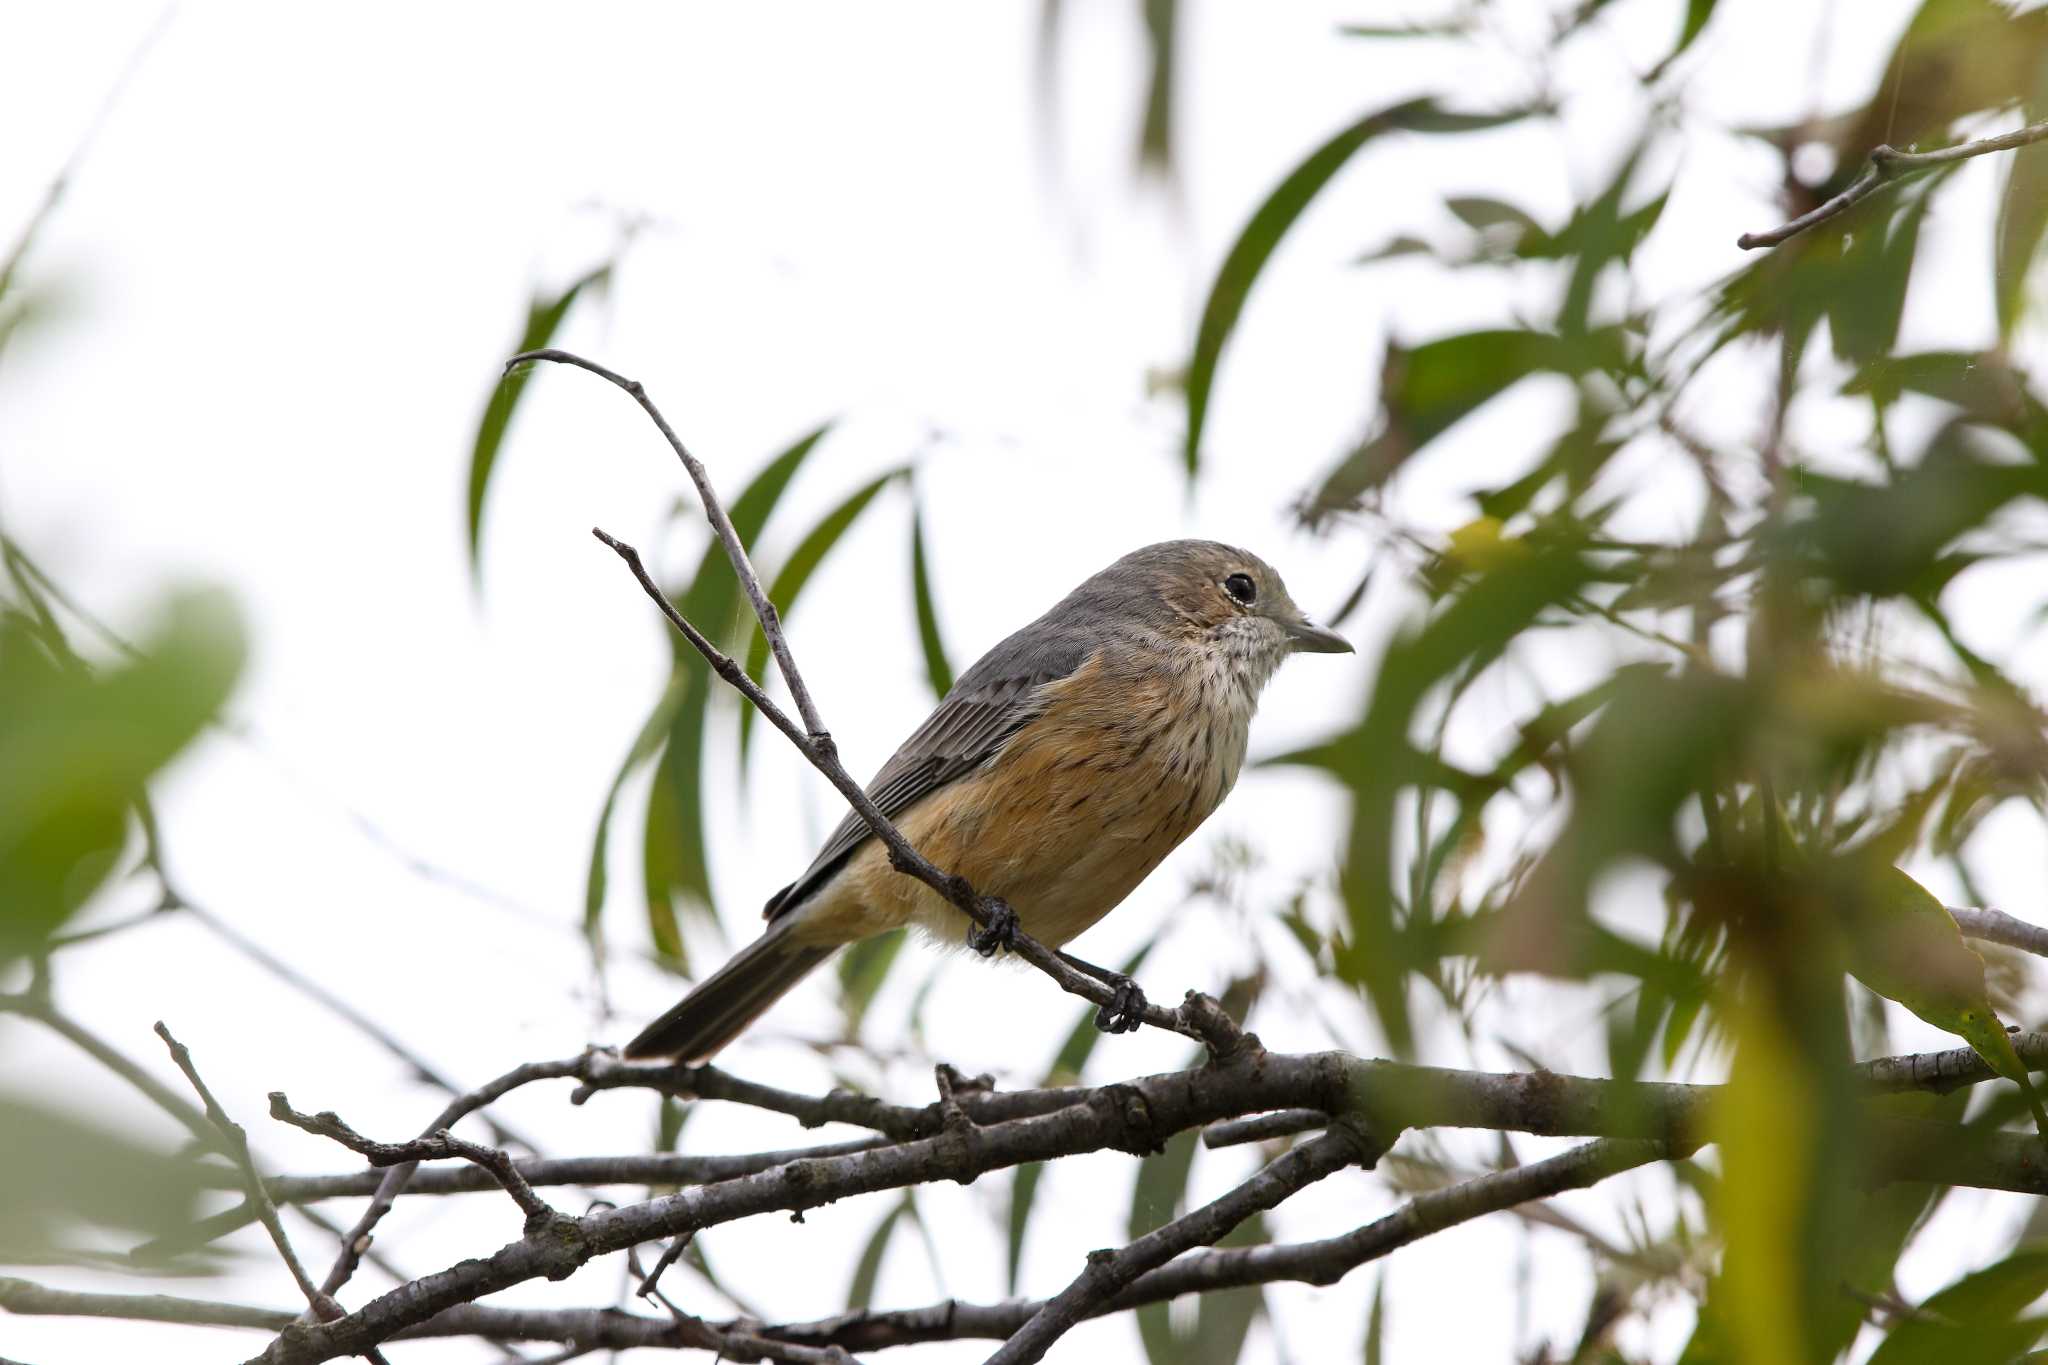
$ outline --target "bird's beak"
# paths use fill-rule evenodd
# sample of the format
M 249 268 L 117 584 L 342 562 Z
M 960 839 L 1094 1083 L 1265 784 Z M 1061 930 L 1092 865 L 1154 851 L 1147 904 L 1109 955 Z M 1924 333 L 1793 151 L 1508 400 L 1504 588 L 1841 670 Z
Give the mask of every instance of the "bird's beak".
M 1284 623 L 1284 628 L 1291 639 L 1293 652 L 1338 653 L 1353 653 L 1353 647 L 1346 639 L 1334 632 L 1318 626 L 1304 618 Z

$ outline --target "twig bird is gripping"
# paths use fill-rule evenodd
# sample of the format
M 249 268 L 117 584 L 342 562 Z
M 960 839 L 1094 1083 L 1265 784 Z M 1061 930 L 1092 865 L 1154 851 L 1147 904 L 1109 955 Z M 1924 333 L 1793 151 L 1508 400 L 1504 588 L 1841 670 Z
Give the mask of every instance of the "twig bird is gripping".
M 1344 639 L 1307 621 L 1273 568 L 1243 550 L 1208 541 L 1172 541 L 1134 551 L 1083 583 L 1043 616 L 999 644 L 968 671 L 865 789 L 920 853 L 1014 910 L 1017 926 L 1043 944 L 1062 946 L 1110 911 L 1222 802 L 1238 775 L 1258 694 L 1290 652 L 1349 652 Z M 850 813 L 805 872 L 767 902 L 768 930 L 629 1043 L 625 1055 L 703 1061 L 721 1048 L 840 946 L 909 924 L 951 941 L 962 931 L 961 912 L 921 882 L 896 873 L 865 821 Z

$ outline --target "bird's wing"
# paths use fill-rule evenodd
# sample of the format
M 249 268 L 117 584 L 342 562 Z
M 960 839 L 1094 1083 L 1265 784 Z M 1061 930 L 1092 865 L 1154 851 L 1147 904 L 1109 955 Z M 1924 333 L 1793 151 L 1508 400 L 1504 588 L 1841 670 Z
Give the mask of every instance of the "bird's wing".
M 981 767 L 1013 735 L 1039 713 L 1041 687 L 1076 671 L 1094 650 L 1078 631 L 1048 629 L 1042 621 L 1005 640 L 962 676 L 928 719 L 908 738 L 864 789 L 881 813 L 893 820 L 920 800 Z M 763 914 L 772 920 L 792 909 L 827 881 L 873 834 L 861 815 L 850 811 L 808 869 L 768 901 Z

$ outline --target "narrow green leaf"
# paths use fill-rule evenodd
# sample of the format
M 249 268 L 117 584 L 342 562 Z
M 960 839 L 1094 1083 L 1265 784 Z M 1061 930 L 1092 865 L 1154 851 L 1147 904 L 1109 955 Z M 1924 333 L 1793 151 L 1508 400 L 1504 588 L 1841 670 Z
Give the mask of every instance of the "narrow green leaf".
M 472 577 L 481 573 L 481 541 L 485 496 L 507 431 L 528 378 L 529 368 L 522 368 L 502 375 L 492 390 L 474 436 L 468 477 L 467 514 L 468 547 Z M 552 298 L 536 294 L 529 304 L 527 320 L 514 354 L 544 348 L 550 343 L 575 302 L 586 289 L 601 288 L 608 280 L 616 262 L 607 261 Z
M 686 975 L 690 970 L 675 910 L 684 875 L 681 853 L 687 839 L 676 797 L 676 781 L 665 753 L 649 786 L 643 836 L 642 861 L 644 898 L 656 959 L 663 965 Z
M 916 612 L 925 668 L 934 696 L 942 698 L 951 690 L 955 675 L 947 657 L 939 628 L 922 525 L 921 505 L 913 508 L 912 535 L 912 567 Z
M 1715 8 L 1716 0 L 1688 0 L 1680 34 L 1671 51 L 1662 58 L 1645 78 L 1646 84 L 1655 80 L 1694 43 L 1709 21 Z
M 796 547 L 769 586 L 769 598 L 786 621 L 803 590 L 827 556 L 883 487 L 907 474 L 905 467 L 888 471 L 859 488 L 830 510 Z M 748 675 L 758 682 L 764 678 L 769 652 L 768 640 L 756 622 L 750 628 L 751 641 L 744 664 Z M 740 712 L 739 747 L 742 772 L 756 716 L 755 708 L 747 706 Z
M 1283 236 L 1336 173 L 1366 144 L 1389 131 L 1456 132 L 1496 127 L 1526 116 L 1528 109 L 1488 115 L 1457 114 L 1443 110 L 1428 98 L 1398 104 L 1363 117 L 1322 144 L 1281 181 L 1254 213 L 1221 264 L 1201 316 L 1186 382 L 1188 427 L 1184 450 L 1185 468 L 1190 480 L 1198 470 L 1202 437 L 1218 362 L 1252 287 Z
M 1180 7 L 1177 0 L 1144 0 L 1143 12 L 1148 44 L 1149 66 L 1146 99 L 1137 160 L 1141 171 L 1170 179 L 1174 170 L 1175 144 L 1174 98 L 1176 79 Z
M 1184 1213 L 1187 1187 L 1198 1144 L 1197 1133 L 1190 1128 L 1169 1139 L 1163 1151 L 1145 1158 L 1140 1164 L 1127 1223 L 1127 1241 L 1134 1241 Z M 1185 1365 L 1184 1344 L 1172 1330 L 1168 1303 L 1151 1303 L 1135 1311 L 1140 1334 L 1150 1365 Z
M 837 961 L 841 1008 L 844 1014 L 846 1036 L 856 1040 L 867 1012 L 900 952 L 905 940 L 905 931 L 900 928 L 856 942 L 841 953 Z
M 878 1276 L 891 1238 L 899 1221 L 913 1208 L 907 1191 L 905 1197 L 892 1206 L 877 1225 L 864 1247 L 856 1266 L 847 1294 L 847 1311 L 857 1313 L 865 1311 L 871 1306 Z
M 1363 1365 L 1382 1365 L 1385 1318 L 1384 1307 L 1387 1272 L 1383 1269 L 1376 1280 L 1363 1351 Z
M 706 835 L 703 826 L 705 727 L 711 695 L 725 685 L 688 643 L 672 632 L 669 637 L 676 668 L 687 676 L 686 689 L 669 727 L 667 748 L 657 769 L 655 786 L 667 788 L 661 797 L 665 836 L 673 843 L 660 854 L 664 895 L 658 897 L 650 877 L 648 903 L 657 942 L 673 936 L 675 906 L 700 917 L 715 930 Z M 678 597 L 678 609 L 712 639 L 731 645 L 743 596 L 722 546 L 714 540 L 704 551 L 694 576 Z M 809 432 L 771 460 L 728 506 L 728 515 L 742 543 L 752 545 L 792 479 L 831 427 L 829 422 Z M 653 838 L 655 804 L 651 802 L 649 839 Z
M 594 946 L 602 948 L 601 917 L 607 886 L 607 855 L 609 827 L 620 792 L 632 773 L 655 755 L 667 737 L 668 730 L 687 686 L 686 675 L 673 671 L 663 693 L 635 738 L 606 792 L 594 836 L 586 883 L 586 899 L 583 930 Z

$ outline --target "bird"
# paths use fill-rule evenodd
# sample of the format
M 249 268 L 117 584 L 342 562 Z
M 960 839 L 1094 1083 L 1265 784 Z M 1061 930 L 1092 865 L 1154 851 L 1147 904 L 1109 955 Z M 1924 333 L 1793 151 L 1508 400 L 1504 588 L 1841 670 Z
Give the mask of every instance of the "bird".
M 864 790 L 923 857 L 1006 906 L 1023 932 L 1057 950 L 1112 910 L 1221 803 L 1238 777 L 1258 696 L 1283 659 L 1296 652 L 1351 653 L 1345 638 L 1308 620 L 1272 566 L 1248 551 L 1208 540 L 1173 540 L 1136 549 L 1084 581 L 1037 620 L 1004 639 L 964 673 Z M 767 901 L 765 931 L 626 1044 L 624 1057 L 705 1063 L 838 948 L 907 925 L 957 944 L 965 915 L 927 885 L 892 869 L 886 850 L 860 815 L 850 812 L 802 874 Z M 1139 994 L 1127 979 L 1069 957 L 1069 962 L 1117 985 L 1120 1003 Z M 1137 1026 L 1127 1006 L 1097 1017 L 1104 1028 Z M 1000 938 L 969 927 L 968 944 L 987 955 Z

